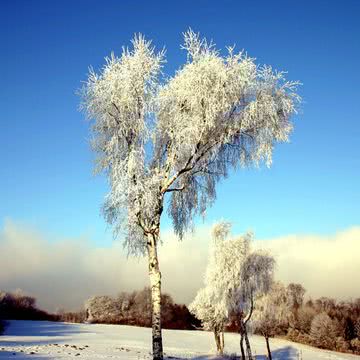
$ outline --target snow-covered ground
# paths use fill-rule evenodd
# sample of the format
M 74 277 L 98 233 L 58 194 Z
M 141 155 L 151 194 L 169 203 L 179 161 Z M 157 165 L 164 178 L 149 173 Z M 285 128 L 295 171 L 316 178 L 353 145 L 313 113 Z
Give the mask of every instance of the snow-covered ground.
M 11 321 L 3 336 L 0 336 L 0 359 L 67 359 L 75 357 L 81 359 L 151 359 L 150 351 L 151 345 L 151 329 L 116 325 L 77 324 L 33 321 Z M 214 354 L 214 343 L 212 334 L 208 332 L 196 331 L 164 330 L 164 350 L 166 359 L 195 359 L 199 360 L 218 359 Z M 356 356 L 326 351 L 278 339 L 271 339 L 274 360 L 298 359 L 309 360 L 321 360 L 360 359 L 360 356 Z M 263 337 L 251 336 L 252 347 L 257 359 L 266 359 L 265 355 L 266 351 Z M 235 334 L 225 334 L 225 346 L 227 353 L 239 353 L 239 336 Z

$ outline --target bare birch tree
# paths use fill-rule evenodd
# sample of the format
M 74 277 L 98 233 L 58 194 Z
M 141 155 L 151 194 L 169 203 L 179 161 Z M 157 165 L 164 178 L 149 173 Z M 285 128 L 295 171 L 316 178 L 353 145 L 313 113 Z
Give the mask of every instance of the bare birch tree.
M 287 141 L 292 129 L 290 118 L 294 114 L 299 97 L 296 92 L 297 82 L 286 82 L 283 73 L 274 71 L 268 66 L 257 66 L 254 61 L 243 52 L 235 53 L 233 48 L 228 48 L 227 55 L 222 56 L 215 46 L 190 30 L 184 34 L 183 48 L 187 53 L 187 61 L 170 79 L 163 79 L 162 68 L 165 58 L 165 51 L 156 52 L 150 41 L 139 35 L 133 39 L 131 49 L 124 48 L 120 58 L 111 53 L 99 74 L 91 69 L 87 81 L 82 90 L 82 108 L 93 122 L 93 147 L 98 155 L 96 171 L 105 171 L 111 187 L 103 208 L 106 220 L 113 226 L 115 236 L 124 235 L 129 252 L 135 254 L 147 254 L 152 295 L 153 359 L 163 359 L 160 315 L 161 275 L 157 252 L 160 239 L 160 220 L 167 200 L 167 210 L 173 221 L 175 232 L 181 237 L 191 224 L 192 218 L 198 214 L 204 215 L 206 209 L 215 199 L 217 182 L 228 175 L 229 170 L 248 165 L 271 164 L 273 148 L 276 143 Z

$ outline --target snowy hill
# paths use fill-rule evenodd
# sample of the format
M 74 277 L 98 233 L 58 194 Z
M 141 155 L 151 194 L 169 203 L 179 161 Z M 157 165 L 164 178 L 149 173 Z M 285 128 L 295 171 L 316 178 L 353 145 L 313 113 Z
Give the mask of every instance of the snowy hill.
M 76 324 L 34 321 L 11 321 L 4 335 L 0 337 L 0 359 L 67 359 L 75 357 L 81 359 L 151 359 L 150 353 L 151 343 L 151 330 L 146 328 L 115 325 Z M 218 359 L 214 354 L 214 345 L 213 334 L 208 332 L 196 331 L 164 330 L 164 347 L 166 359 L 191 359 L 195 360 Z M 300 359 L 307 360 L 323 360 L 360 359 L 360 356 L 332 352 L 318 349 L 278 339 L 271 339 L 274 360 Z M 258 336 L 251 336 L 251 344 L 257 360 L 264 360 L 266 351 L 264 339 Z M 225 334 L 225 350 L 229 353 L 239 353 L 239 336 L 235 334 Z

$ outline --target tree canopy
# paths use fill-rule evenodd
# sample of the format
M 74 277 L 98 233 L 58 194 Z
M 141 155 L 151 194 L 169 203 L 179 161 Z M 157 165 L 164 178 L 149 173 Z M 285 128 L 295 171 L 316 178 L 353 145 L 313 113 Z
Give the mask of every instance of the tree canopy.
M 296 92 L 297 82 L 285 81 L 284 73 L 275 71 L 270 66 L 260 66 L 244 52 L 235 52 L 233 47 L 227 47 L 227 54 L 223 56 L 213 45 L 189 29 L 184 35 L 183 49 L 187 52 L 187 62 L 171 77 L 165 77 L 162 70 L 165 59 L 165 50 L 156 51 L 152 43 L 140 35 L 134 37 L 131 49 L 124 48 L 120 58 L 112 53 L 100 73 L 91 70 L 87 81 L 82 90 L 82 108 L 93 121 L 93 146 L 98 155 L 96 170 L 107 172 L 111 188 L 104 205 L 104 212 L 108 222 L 114 225 L 115 234 L 124 230 L 130 252 L 142 253 L 146 246 L 143 235 L 157 230 L 160 220 L 158 215 L 162 213 L 165 193 L 169 193 L 168 212 L 173 221 L 175 231 L 181 238 L 195 214 L 203 214 L 216 197 L 215 184 L 227 175 L 230 169 L 248 165 L 271 164 L 273 147 L 276 142 L 287 141 L 292 128 L 290 119 L 300 98 Z

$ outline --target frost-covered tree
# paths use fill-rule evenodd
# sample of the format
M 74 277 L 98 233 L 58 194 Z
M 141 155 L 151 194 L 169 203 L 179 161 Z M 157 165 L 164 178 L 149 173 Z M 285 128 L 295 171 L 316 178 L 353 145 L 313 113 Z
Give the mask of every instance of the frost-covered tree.
M 242 352 L 243 358 L 245 358 L 244 354 L 243 343 L 245 341 L 246 350 L 248 359 L 252 359 L 252 354 L 250 344 L 248 337 L 248 324 L 252 317 L 255 306 L 255 302 L 256 298 L 265 294 L 269 291 L 273 281 L 275 261 L 271 255 L 265 252 L 257 250 L 249 253 L 244 262 L 241 274 L 240 282 L 233 297 L 234 300 L 232 310 L 235 314 L 238 314 L 240 335 L 240 347 Z
M 270 291 L 256 300 L 252 323 L 255 330 L 263 335 L 266 341 L 268 355 L 268 359 L 271 360 L 272 358 L 269 341 L 269 338 L 274 336 L 283 325 L 287 323 L 288 309 L 287 293 L 284 285 L 278 282 L 274 282 L 271 287 Z
M 202 325 L 205 330 L 213 331 L 216 345 L 217 353 L 220 355 L 222 355 L 224 351 L 224 327 L 226 323 L 227 319 L 227 311 L 218 311 L 213 301 L 213 296 L 209 292 L 213 290 L 208 287 L 206 287 L 199 290 L 194 300 L 189 307 L 190 312 L 194 314 L 201 321 Z
M 227 278 L 223 276 L 223 271 L 232 267 L 236 259 L 225 259 L 222 255 L 224 252 L 224 246 L 231 246 L 230 242 L 225 244 L 224 241 L 230 233 L 231 227 L 230 223 L 222 221 L 214 225 L 212 232 L 212 238 L 213 242 L 210 251 L 208 264 L 206 269 L 205 280 L 205 287 L 199 290 L 193 302 L 190 304 L 189 309 L 197 318 L 201 320 L 203 327 L 207 330 L 213 331 L 218 355 L 223 354 L 224 348 L 224 328 L 228 319 L 228 305 L 227 298 L 223 296 L 222 291 L 228 291 L 228 285 L 223 281 Z M 239 254 L 239 248 L 235 246 L 236 250 L 235 254 Z
M 287 287 L 288 298 L 289 304 L 292 308 L 299 309 L 303 303 L 304 296 L 306 291 L 304 287 L 300 284 L 292 283 L 290 283 Z
M 210 258 L 208 269 L 206 275 L 206 281 L 213 290 L 216 295 L 213 300 L 217 307 L 219 312 L 226 312 L 228 317 L 236 317 L 240 335 L 240 348 L 243 358 L 245 358 L 244 341 L 248 358 L 252 359 L 251 348 L 247 333 L 247 327 L 253 313 L 255 298 L 268 292 L 273 280 L 273 273 L 275 261 L 272 256 L 260 250 L 253 251 L 250 246 L 254 235 L 250 232 L 242 236 L 234 237 L 229 237 L 230 231 L 230 224 L 221 222 L 213 227 L 213 235 L 215 242 L 214 251 L 216 255 Z
M 304 287 L 301 284 L 291 283 L 287 286 L 287 295 L 289 307 L 291 311 L 290 310 L 289 317 L 289 321 L 291 328 L 298 330 L 299 330 L 299 321 L 298 316 L 299 310 L 301 307 L 303 303 L 304 295 L 306 291 Z
M 315 309 L 309 306 L 306 305 L 299 308 L 297 316 L 298 317 L 297 324 L 297 330 L 301 333 L 307 334 L 310 332 L 311 324 L 312 321 L 316 314 L 316 313 Z M 291 320 L 292 314 L 290 312 L 289 316 L 291 318 L 287 320 Z
M 205 327 L 214 331 L 217 344 L 224 326 L 231 316 L 236 316 L 241 336 L 240 346 L 243 358 L 245 358 L 243 343 L 245 339 L 248 358 L 251 358 L 251 349 L 247 334 L 247 324 L 251 317 L 254 307 L 254 302 L 256 297 L 268 291 L 272 282 L 274 262 L 273 258 L 269 255 L 260 251 L 251 251 L 252 232 L 242 236 L 234 237 L 229 237 L 231 227 L 229 223 L 221 222 L 214 226 L 212 233 L 213 237 L 213 245 L 205 275 L 205 288 L 200 290 L 194 301 L 190 306 L 190 310 L 202 321 Z
M 331 349 L 336 340 L 337 335 L 337 330 L 335 325 L 332 319 L 324 312 L 323 312 L 315 316 L 311 324 L 310 335 L 315 346 L 317 346 L 322 348 Z
M 86 301 L 84 305 L 85 310 L 86 314 L 86 320 L 89 322 L 100 322 L 98 323 L 111 322 L 109 323 L 115 322 L 120 316 L 121 310 L 118 304 L 115 300 L 108 296 L 93 296 Z
M 160 316 L 161 275 L 156 247 L 160 242 L 160 221 L 166 201 L 169 215 L 173 220 L 175 232 L 181 237 L 190 225 L 194 214 L 204 214 L 206 209 L 215 199 L 217 182 L 228 174 L 231 169 L 264 163 L 270 166 L 274 144 L 287 141 L 292 129 L 291 117 L 295 112 L 299 98 L 296 92 L 297 83 L 286 81 L 283 73 L 274 71 L 268 66 L 257 66 L 254 61 L 243 52 L 235 53 L 232 47 L 224 57 L 213 45 L 190 30 L 184 34 L 184 48 L 187 53 L 187 62 L 169 79 L 163 81 L 162 66 L 165 60 L 165 51 L 156 52 L 150 41 L 145 40 L 143 36 L 134 36 L 132 49 L 124 48 L 120 58 L 112 54 L 99 74 L 92 70 L 82 91 L 82 108 L 93 121 L 93 147 L 98 155 L 96 170 L 105 172 L 109 179 L 110 191 L 105 201 L 104 212 L 107 221 L 113 225 L 115 237 L 124 232 L 126 244 L 130 253 L 147 254 L 152 295 L 153 359 L 163 359 Z

